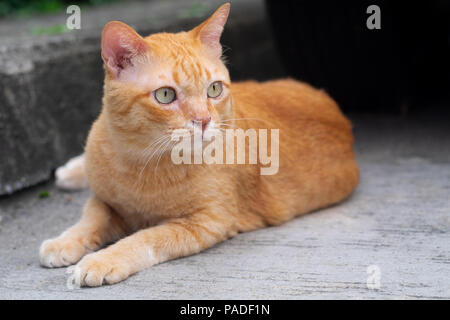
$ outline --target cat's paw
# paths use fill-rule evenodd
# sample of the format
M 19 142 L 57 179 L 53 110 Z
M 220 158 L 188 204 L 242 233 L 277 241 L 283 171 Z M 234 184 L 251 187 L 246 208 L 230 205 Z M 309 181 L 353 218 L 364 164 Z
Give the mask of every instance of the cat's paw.
M 65 165 L 58 168 L 55 173 L 56 179 L 56 184 L 59 188 L 67 190 L 76 190 L 88 188 L 88 183 L 87 176 L 84 169 L 84 155 L 80 155 L 68 161 Z
M 70 269 L 71 274 L 70 276 L 73 283 L 77 286 L 90 286 L 88 287 L 100 286 L 104 284 L 113 284 L 126 279 L 131 275 L 129 264 L 119 257 L 110 254 L 106 251 L 100 251 L 85 256 L 79 263 Z
M 47 267 L 51 268 L 68 266 L 76 263 L 89 251 L 83 244 L 76 240 L 68 238 L 62 237 L 52 239 L 48 239 L 42 243 L 39 252 L 41 265 Z

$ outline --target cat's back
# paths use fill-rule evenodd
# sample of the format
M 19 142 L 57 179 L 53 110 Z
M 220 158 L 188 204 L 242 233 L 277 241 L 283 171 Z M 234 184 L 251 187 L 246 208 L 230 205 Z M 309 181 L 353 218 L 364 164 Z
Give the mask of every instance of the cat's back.
M 277 194 L 277 201 L 268 200 L 263 204 L 268 208 L 265 212 L 267 219 L 275 223 L 289 219 L 296 215 L 327 206 L 345 198 L 355 189 L 359 179 L 359 170 L 354 156 L 352 127 L 350 122 L 343 114 L 334 100 L 324 91 L 291 79 L 283 79 L 259 83 L 251 81 L 232 84 L 232 90 L 237 118 L 246 120 L 236 122 L 236 126 L 248 128 L 271 128 L 279 130 L 279 170 L 276 175 L 263 176 L 258 180 L 261 186 L 258 192 L 264 194 L 265 190 L 272 194 Z
M 318 121 L 322 123 L 340 127 L 345 131 L 351 130 L 351 125 L 347 118 L 343 115 L 335 101 L 323 90 L 317 89 L 305 83 L 290 79 L 280 79 L 262 82 L 250 81 L 238 82 L 232 83 L 232 91 L 235 102 L 236 112 L 239 117 L 248 117 L 263 118 L 267 121 L 273 122 L 274 125 L 281 121 L 283 124 L 292 123 L 291 127 L 297 127 L 299 122 L 310 121 Z

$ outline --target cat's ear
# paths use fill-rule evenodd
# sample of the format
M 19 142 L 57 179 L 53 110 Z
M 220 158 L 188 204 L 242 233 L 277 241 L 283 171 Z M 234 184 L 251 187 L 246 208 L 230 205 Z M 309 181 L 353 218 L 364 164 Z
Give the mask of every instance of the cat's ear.
M 222 53 L 222 48 L 220 42 L 220 38 L 229 14 L 230 8 L 230 3 L 224 4 L 215 11 L 214 14 L 201 24 L 192 30 L 195 37 L 199 39 L 205 48 L 209 51 L 215 56 L 220 57 Z
M 143 56 L 148 48 L 143 38 L 130 27 L 124 23 L 117 21 L 111 21 L 104 28 L 102 34 L 101 49 L 102 47 L 102 58 L 106 67 L 107 71 L 113 74 L 114 77 L 118 77 L 122 71 L 128 68 L 133 68 L 136 60 L 139 56 Z

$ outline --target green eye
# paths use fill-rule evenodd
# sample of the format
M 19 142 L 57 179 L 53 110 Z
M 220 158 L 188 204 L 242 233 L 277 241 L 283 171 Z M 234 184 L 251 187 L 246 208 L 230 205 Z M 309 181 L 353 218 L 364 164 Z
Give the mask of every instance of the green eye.
M 209 85 L 207 92 L 208 97 L 212 98 L 216 98 L 217 97 L 221 94 L 223 89 L 221 81 L 216 81 Z
M 154 94 L 155 98 L 159 103 L 164 104 L 168 104 L 174 101 L 176 97 L 176 95 L 174 89 L 167 87 L 164 87 L 157 89 Z

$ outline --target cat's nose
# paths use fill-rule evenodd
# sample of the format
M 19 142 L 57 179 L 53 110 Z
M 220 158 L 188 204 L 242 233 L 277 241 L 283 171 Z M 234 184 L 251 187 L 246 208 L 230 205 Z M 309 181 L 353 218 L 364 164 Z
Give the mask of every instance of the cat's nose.
M 204 132 L 207 126 L 210 122 L 211 120 L 211 116 L 207 116 L 207 117 L 196 118 L 192 120 L 191 120 L 194 126 L 200 126 L 200 124 L 202 128 L 202 132 Z

